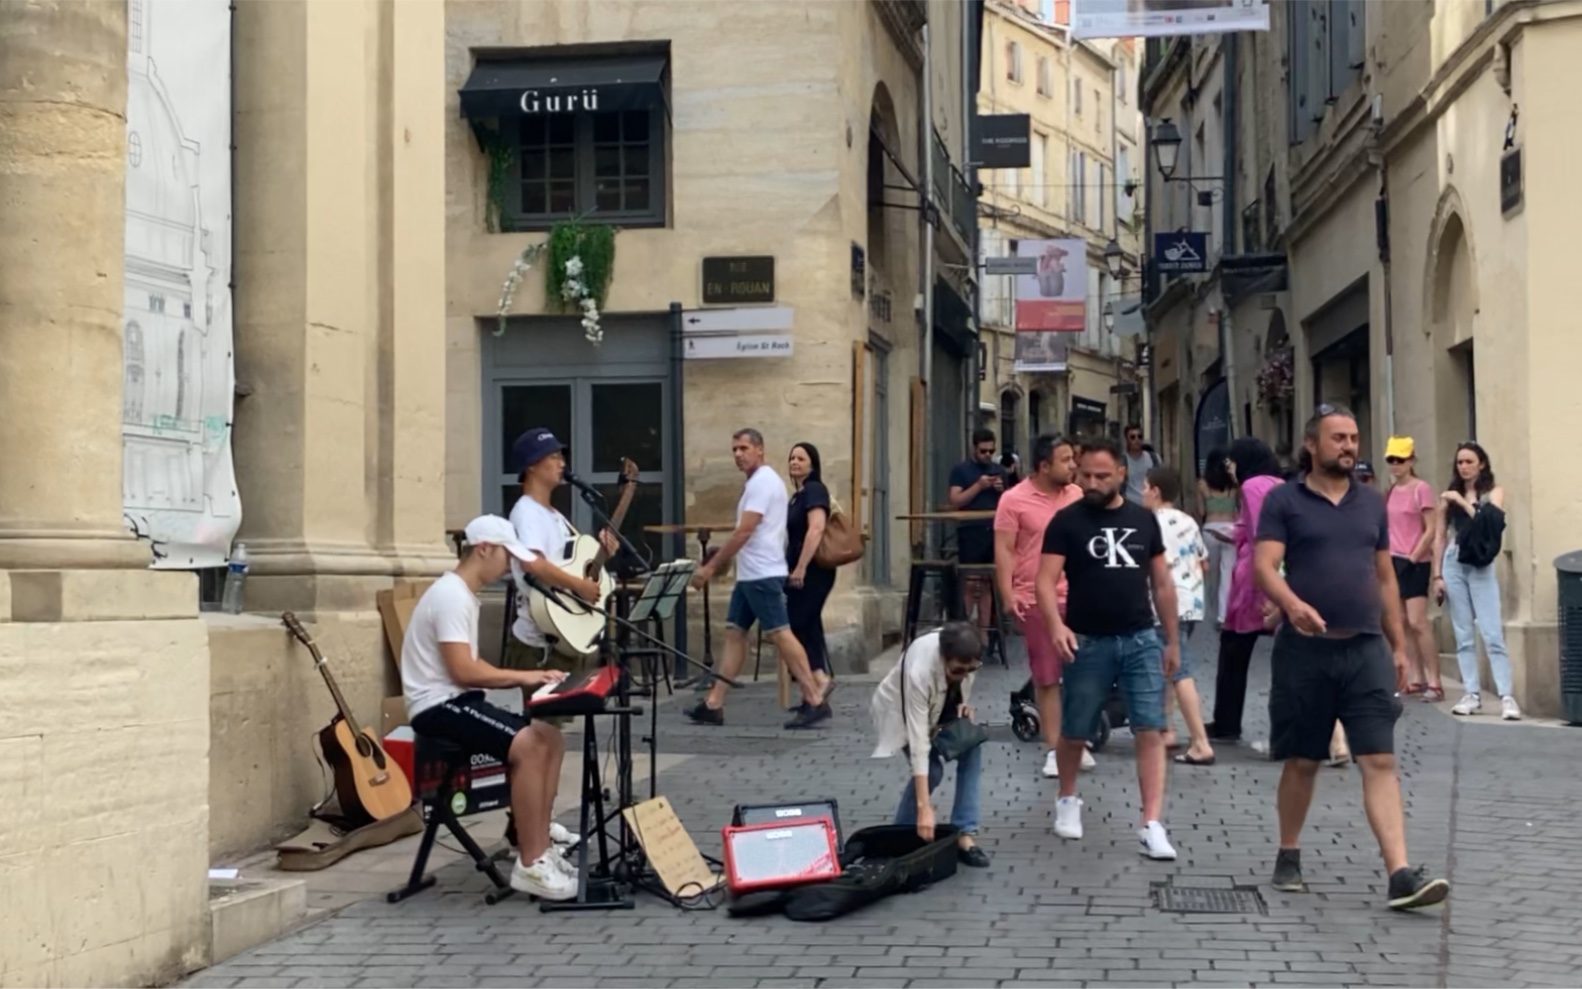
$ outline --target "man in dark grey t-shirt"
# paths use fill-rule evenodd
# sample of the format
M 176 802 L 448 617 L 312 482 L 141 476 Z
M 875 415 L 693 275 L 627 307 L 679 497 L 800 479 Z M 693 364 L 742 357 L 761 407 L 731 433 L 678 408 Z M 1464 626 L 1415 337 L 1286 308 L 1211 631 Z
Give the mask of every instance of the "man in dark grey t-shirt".
M 1313 468 L 1294 482 L 1280 486 L 1266 497 L 1259 518 L 1254 566 L 1256 584 L 1284 614 L 1285 623 L 1276 634 L 1271 664 L 1271 759 L 1286 760 L 1278 792 L 1280 843 L 1272 884 L 1280 891 L 1305 892 L 1298 841 L 1337 719 L 1342 724 L 1363 777 L 1365 806 L 1389 874 L 1388 901 L 1393 909 L 1411 909 L 1441 902 L 1449 893 L 1449 883 L 1408 865 L 1403 809 L 1392 744 L 1406 669 L 1399 594 L 1390 553 L 1385 503 L 1377 492 L 1360 484 L 1351 476 L 1357 462 L 1358 428 L 1353 413 L 1325 403 L 1306 425 L 1304 443 Z

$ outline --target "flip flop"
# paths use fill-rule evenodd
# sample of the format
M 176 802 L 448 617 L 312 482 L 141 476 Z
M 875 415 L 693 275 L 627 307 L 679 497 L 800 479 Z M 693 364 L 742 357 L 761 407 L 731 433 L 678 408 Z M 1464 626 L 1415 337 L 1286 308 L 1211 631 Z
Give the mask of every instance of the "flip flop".
M 1211 756 L 1205 759 L 1200 759 L 1184 753 L 1179 755 L 1175 756 L 1174 761 L 1178 764 L 1192 766 L 1213 766 L 1216 762 L 1216 756 Z
M 1433 703 L 1442 702 L 1445 698 L 1445 693 L 1442 686 L 1430 686 L 1425 687 L 1423 694 L 1423 700 L 1428 703 Z
M 1426 682 L 1409 683 L 1404 690 L 1404 694 L 1409 695 L 1415 695 L 1424 693 L 1430 688 Z

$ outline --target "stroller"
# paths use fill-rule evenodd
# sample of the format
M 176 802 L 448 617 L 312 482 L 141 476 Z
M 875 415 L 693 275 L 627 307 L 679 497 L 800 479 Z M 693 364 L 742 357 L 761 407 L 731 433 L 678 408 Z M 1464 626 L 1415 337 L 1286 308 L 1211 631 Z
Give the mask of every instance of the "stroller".
M 1013 734 L 1024 743 L 1041 738 L 1041 723 L 1035 700 L 1034 685 L 1031 677 L 1022 687 L 1010 695 L 1010 712 Z M 1089 740 L 1091 749 L 1095 753 L 1101 751 L 1107 743 L 1114 728 L 1126 727 L 1128 721 L 1124 700 L 1116 687 L 1112 685 L 1109 697 L 1100 715 L 1098 728 Z

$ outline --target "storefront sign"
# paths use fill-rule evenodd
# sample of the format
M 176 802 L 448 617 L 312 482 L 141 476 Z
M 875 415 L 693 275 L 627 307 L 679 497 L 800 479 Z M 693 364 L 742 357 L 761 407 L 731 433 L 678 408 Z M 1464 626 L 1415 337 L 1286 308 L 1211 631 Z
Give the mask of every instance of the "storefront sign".
M 977 167 L 985 169 L 1016 168 L 1030 167 L 1030 116 L 1026 114 L 980 115 L 975 120 Z
M 1009 257 L 989 257 L 985 259 L 985 275 L 992 276 L 1036 275 L 1038 270 L 1038 258 L 1031 257 L 1007 256 Z
M 707 305 L 732 305 L 773 302 L 775 297 L 775 260 L 773 256 L 754 256 L 750 257 L 705 257 L 702 263 L 702 302 Z
M 1154 234 L 1154 259 L 1158 272 L 1170 275 L 1207 272 L 1207 234 L 1203 232 L 1171 232 Z
M 537 89 L 526 90 L 520 95 L 519 104 L 522 114 L 535 115 L 541 113 L 574 113 L 580 111 L 597 111 L 599 107 L 598 103 L 599 91 L 596 86 L 577 91 L 544 93 Z

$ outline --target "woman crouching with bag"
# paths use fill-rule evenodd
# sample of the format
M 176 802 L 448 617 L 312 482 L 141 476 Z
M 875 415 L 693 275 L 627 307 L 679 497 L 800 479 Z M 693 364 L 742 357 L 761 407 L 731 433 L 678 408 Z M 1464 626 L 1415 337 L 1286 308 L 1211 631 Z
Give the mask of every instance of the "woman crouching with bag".
M 936 824 L 930 796 L 943 780 L 945 761 L 957 762 L 957 774 L 950 823 L 957 831 L 958 861 L 970 867 L 988 867 L 989 857 L 974 841 L 979 829 L 982 745 L 987 736 L 983 728 L 975 723 L 969 702 L 974 673 L 981 667 L 982 637 L 973 623 L 957 621 L 915 638 L 873 694 L 871 713 L 880 739 L 872 757 L 884 758 L 903 751 L 909 759 L 911 780 L 901 793 L 895 824 L 914 827 L 925 842 L 934 841 Z

